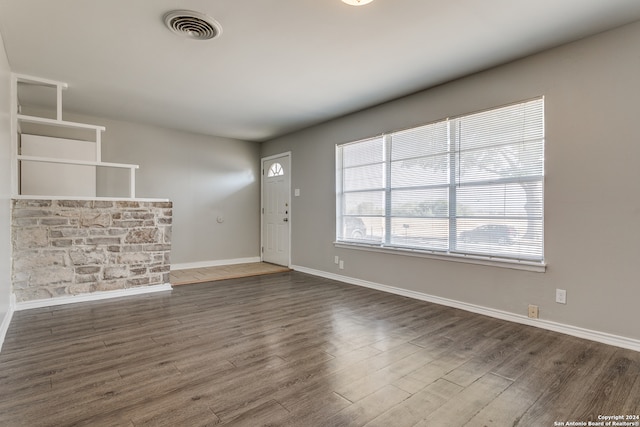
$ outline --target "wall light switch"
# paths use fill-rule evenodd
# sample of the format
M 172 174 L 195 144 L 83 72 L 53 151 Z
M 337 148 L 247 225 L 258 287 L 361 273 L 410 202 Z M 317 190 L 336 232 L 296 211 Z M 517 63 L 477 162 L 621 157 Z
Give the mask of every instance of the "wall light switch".
M 295 189 L 294 192 L 294 196 L 296 197 L 300 196 L 300 189 Z

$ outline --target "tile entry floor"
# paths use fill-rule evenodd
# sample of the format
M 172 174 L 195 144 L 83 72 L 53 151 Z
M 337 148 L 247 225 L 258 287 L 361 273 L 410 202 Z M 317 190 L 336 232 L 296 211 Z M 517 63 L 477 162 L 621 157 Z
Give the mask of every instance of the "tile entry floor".
M 288 267 L 262 262 L 250 263 L 209 267 L 179 270 L 172 270 L 170 273 L 170 282 L 173 286 L 199 283 L 236 278 L 246 277 L 290 271 Z

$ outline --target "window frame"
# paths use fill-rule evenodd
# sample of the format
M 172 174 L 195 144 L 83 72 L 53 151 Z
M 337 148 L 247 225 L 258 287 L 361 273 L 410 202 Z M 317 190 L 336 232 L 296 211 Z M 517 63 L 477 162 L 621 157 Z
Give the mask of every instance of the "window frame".
M 336 208 L 335 247 L 421 257 L 442 260 L 494 266 L 538 272 L 546 272 L 546 262 L 544 254 L 544 205 L 545 167 L 544 97 L 538 97 L 476 112 L 447 118 L 412 128 L 386 133 L 369 138 L 340 144 L 336 144 Z M 536 141 L 542 145 L 540 157 L 535 157 L 536 161 L 541 161 L 541 173 L 525 177 L 507 177 L 496 180 L 505 185 L 512 184 L 520 184 L 527 179 L 540 184 L 540 245 L 535 247 L 540 250 L 540 258 L 523 256 L 506 256 L 490 252 L 477 252 L 461 249 L 458 243 L 456 204 L 460 183 L 455 176 L 460 154 L 463 150 L 457 145 L 452 148 L 451 124 L 457 124 L 466 117 L 514 106 L 524 105 L 533 101 L 539 101 L 541 105 L 542 136 Z M 447 122 L 447 139 L 450 143 L 446 153 L 449 157 L 447 169 L 450 175 L 447 184 L 424 185 L 425 188 L 446 188 L 448 192 L 448 206 L 446 219 L 448 224 L 447 250 L 442 250 L 423 247 L 404 246 L 390 242 L 393 233 L 391 221 L 394 217 L 391 194 L 394 190 L 391 180 L 391 169 L 394 161 L 391 150 L 393 136 L 401 133 L 443 123 Z M 378 215 L 345 214 L 344 206 L 345 194 L 358 191 L 344 191 L 344 171 L 350 168 L 344 165 L 343 149 L 350 145 L 359 144 L 379 139 L 383 142 L 384 185 L 380 188 L 361 189 L 362 192 L 384 191 L 384 214 Z M 349 217 L 363 218 L 367 216 L 381 217 L 384 222 L 381 240 L 351 239 L 340 235 L 346 232 L 344 218 Z M 470 183 L 468 187 L 484 185 L 482 181 Z M 415 187 L 410 187 L 408 192 L 417 191 Z M 523 138 L 522 143 L 529 143 L 527 139 Z M 425 219 L 428 217 L 416 217 Z

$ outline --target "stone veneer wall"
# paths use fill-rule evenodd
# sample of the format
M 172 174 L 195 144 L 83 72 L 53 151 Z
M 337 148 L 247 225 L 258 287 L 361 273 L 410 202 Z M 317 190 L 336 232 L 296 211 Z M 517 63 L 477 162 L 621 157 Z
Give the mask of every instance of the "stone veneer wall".
M 12 238 L 13 252 L 12 279 L 13 291 L 18 302 L 90 293 L 169 283 L 172 212 L 172 202 L 139 201 L 63 200 L 13 199 L 12 204 Z

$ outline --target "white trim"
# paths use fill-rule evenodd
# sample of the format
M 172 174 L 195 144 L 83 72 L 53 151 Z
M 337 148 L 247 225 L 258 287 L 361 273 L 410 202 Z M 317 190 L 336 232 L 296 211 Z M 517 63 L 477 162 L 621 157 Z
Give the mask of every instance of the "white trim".
M 482 256 L 451 253 L 439 253 L 435 251 L 429 251 L 414 249 L 394 247 L 394 248 L 372 245 L 348 242 L 334 242 L 334 247 L 338 248 L 359 250 L 391 254 L 425 258 L 454 262 L 458 262 L 498 267 L 544 273 L 546 270 L 546 263 L 486 256 Z
M 10 298 L 10 302 L 8 310 L 4 317 L 1 325 L 0 326 L 0 352 L 1 350 L 7 333 L 15 310 L 15 295 L 11 293 Z
M 577 337 L 640 352 L 640 340 L 583 328 L 542 319 L 531 319 L 526 316 L 504 311 L 422 293 L 350 277 L 294 265 L 293 270 L 329 279 L 378 290 L 390 293 L 459 309 L 504 320 L 536 327 Z
M 283 152 L 281 153 L 268 156 L 261 158 L 261 162 L 262 162 L 278 158 L 286 156 L 291 156 L 292 151 L 286 151 L 288 152 Z
M 95 292 L 86 294 L 58 297 L 54 298 L 20 302 L 16 303 L 15 307 L 15 311 L 19 311 L 75 303 L 95 301 L 107 299 L 131 296 L 172 290 L 171 284 L 167 283 L 165 284 L 130 288 L 119 290 Z
M 288 256 L 287 267 L 291 268 L 292 231 L 293 213 L 292 189 L 293 183 L 292 175 L 293 164 L 291 151 L 281 153 L 272 155 L 261 158 L 260 169 L 260 175 L 261 179 L 260 188 L 260 259 L 262 262 L 264 255 L 263 249 L 264 247 L 264 184 L 265 173 L 264 166 L 266 161 L 284 157 L 288 157 L 289 162 L 289 174 L 288 178 L 289 182 L 289 194 L 288 198 L 289 202 L 288 227 L 289 225 L 288 241 Z
M 19 151 L 18 148 L 18 135 L 20 131 L 20 125 L 17 119 L 18 109 L 19 109 L 17 89 L 18 83 L 18 77 L 12 73 L 11 82 L 11 100 L 10 113 L 11 121 L 10 125 L 11 131 L 11 194 L 15 195 L 19 193 L 19 188 L 18 175 L 19 173 L 17 157 Z
M 254 257 L 231 259 L 222 260 L 204 261 L 185 263 L 179 263 L 171 265 L 171 271 L 200 268 L 215 267 L 220 266 L 251 263 L 261 262 L 261 258 L 259 257 Z
M 52 196 L 30 195 L 16 195 L 11 198 L 15 200 L 62 200 L 85 201 L 94 201 L 137 202 L 169 202 L 171 199 L 149 198 L 138 198 L 116 197 L 94 197 L 72 196 Z
M 24 74 L 16 73 L 12 73 L 18 82 L 43 85 L 54 86 L 60 86 L 64 89 L 68 89 L 68 84 L 64 82 L 48 79 L 33 76 Z

